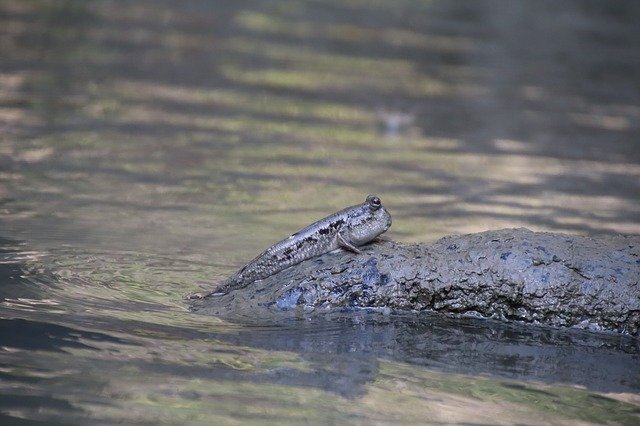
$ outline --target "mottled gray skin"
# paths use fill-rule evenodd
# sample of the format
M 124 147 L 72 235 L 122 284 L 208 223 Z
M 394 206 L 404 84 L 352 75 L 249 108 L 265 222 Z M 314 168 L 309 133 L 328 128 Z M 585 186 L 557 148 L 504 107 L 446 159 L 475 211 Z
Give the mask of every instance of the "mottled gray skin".
M 371 241 L 386 231 L 392 224 L 391 216 L 381 203 L 380 199 L 374 195 L 369 195 L 364 203 L 346 208 L 312 224 L 270 247 L 221 284 L 211 295 L 221 295 L 233 290 L 244 287 L 251 283 L 268 277 L 305 260 L 342 248 L 360 254 L 358 247 Z

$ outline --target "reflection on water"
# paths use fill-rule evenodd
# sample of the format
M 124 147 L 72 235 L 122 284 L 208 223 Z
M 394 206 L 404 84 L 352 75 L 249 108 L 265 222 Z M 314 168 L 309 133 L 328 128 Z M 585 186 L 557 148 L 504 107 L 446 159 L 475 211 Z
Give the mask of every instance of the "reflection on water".
M 174 278 L 195 279 L 206 271 L 207 265 L 148 256 L 120 257 L 104 252 L 97 259 L 61 252 L 54 262 L 43 258 L 26 262 L 8 241 L 2 262 L 3 286 L 0 332 L 3 387 L 0 407 L 7 418 L 57 419 L 75 422 L 88 417 L 110 422 L 204 421 L 223 421 L 238 417 L 248 420 L 344 422 L 352 420 L 417 421 L 429 411 L 431 421 L 450 421 L 453 412 L 460 421 L 502 414 L 506 422 L 537 421 L 540 414 L 550 421 L 565 419 L 633 423 L 640 412 L 637 396 L 640 389 L 640 348 L 636 339 L 625 336 L 603 336 L 580 331 L 567 331 L 509 326 L 489 321 L 448 319 L 432 315 L 392 315 L 349 311 L 313 317 L 256 318 L 244 323 L 227 323 L 219 319 L 188 313 L 180 297 L 184 286 Z M 39 288 L 41 297 L 27 297 L 34 286 Z M 52 273 L 44 270 L 52 265 L 57 269 Z
M 551 7 L 547 2 L 455 2 L 406 0 L 391 2 L 273 0 L 265 2 L 10 0 L 0 4 L 0 238 L 0 421 L 139 423 L 297 422 L 332 423 L 562 423 L 581 422 L 636 424 L 640 413 L 640 350 L 637 339 L 418 315 L 391 315 L 346 311 L 318 317 L 252 318 L 241 324 L 189 313 L 183 296 L 207 289 L 272 242 L 372 192 L 379 193 L 395 218 L 390 236 L 407 241 L 431 241 L 443 235 L 510 226 L 588 234 L 615 232 L 640 234 L 640 151 L 637 147 L 640 95 L 634 79 L 639 67 L 637 47 L 636 2 L 568 2 Z

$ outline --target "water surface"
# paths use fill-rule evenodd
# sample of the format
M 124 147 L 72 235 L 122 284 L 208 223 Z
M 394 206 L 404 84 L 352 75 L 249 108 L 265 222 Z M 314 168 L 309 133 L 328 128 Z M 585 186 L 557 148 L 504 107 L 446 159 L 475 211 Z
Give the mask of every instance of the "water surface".
M 256 318 L 246 311 L 237 322 L 190 314 L 184 296 L 207 289 L 275 241 L 320 218 L 377 192 L 395 219 L 389 235 L 397 240 L 429 242 L 448 234 L 517 226 L 598 236 L 610 232 L 640 234 L 640 151 L 637 138 L 640 114 L 638 6 L 633 2 L 466 2 L 404 0 L 395 2 L 317 1 L 32 1 L 4 1 L 0 7 L 0 300 L 0 419 L 4 422 L 130 424 L 243 422 L 248 423 L 592 423 L 637 424 L 640 411 L 640 357 L 637 339 L 432 316 L 349 311 L 314 317 Z

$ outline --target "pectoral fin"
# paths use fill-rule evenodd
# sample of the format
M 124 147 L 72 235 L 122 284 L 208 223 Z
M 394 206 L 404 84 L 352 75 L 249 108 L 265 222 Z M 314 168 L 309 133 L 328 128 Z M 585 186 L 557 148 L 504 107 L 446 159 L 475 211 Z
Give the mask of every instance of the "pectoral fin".
M 338 245 L 342 248 L 349 251 L 359 254 L 362 252 L 356 247 L 344 238 L 341 233 L 338 233 L 337 237 Z

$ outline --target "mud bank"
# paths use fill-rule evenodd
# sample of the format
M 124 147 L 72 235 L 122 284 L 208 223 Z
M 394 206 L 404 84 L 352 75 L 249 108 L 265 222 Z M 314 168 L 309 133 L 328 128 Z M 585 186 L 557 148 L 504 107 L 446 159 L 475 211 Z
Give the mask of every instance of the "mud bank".
M 429 311 L 457 315 L 491 318 L 564 327 L 573 327 L 640 335 L 640 237 L 612 236 L 598 239 L 562 234 L 534 232 L 524 229 L 505 229 L 461 236 L 446 237 L 430 245 L 379 241 L 366 246 L 360 255 L 343 252 L 330 253 L 304 262 L 268 278 L 223 296 L 209 297 L 193 302 L 192 310 L 198 313 L 231 317 L 237 312 L 262 312 L 286 311 L 321 312 L 343 308 L 380 308 L 390 311 Z

